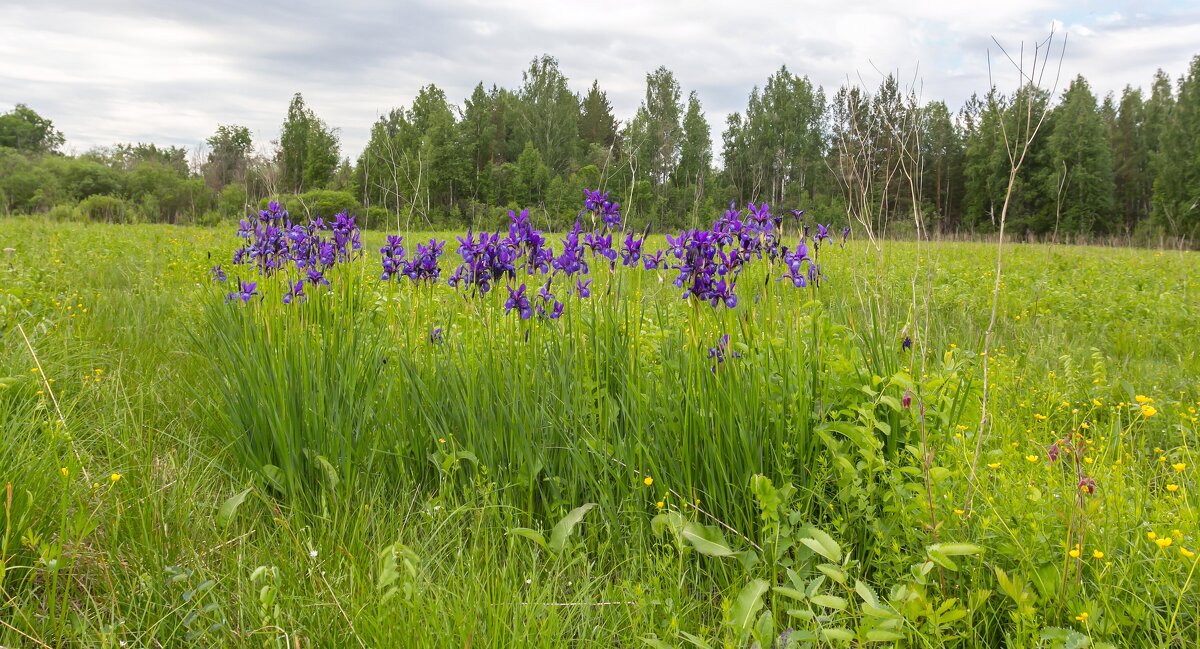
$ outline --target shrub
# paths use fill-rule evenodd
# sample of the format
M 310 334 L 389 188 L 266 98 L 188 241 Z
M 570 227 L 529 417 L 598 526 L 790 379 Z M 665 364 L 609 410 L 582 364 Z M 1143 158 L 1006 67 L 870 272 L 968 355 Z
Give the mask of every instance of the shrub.
M 122 223 L 132 221 L 132 211 L 124 200 L 118 197 L 107 195 L 92 195 L 79 203 L 79 211 L 85 220 Z

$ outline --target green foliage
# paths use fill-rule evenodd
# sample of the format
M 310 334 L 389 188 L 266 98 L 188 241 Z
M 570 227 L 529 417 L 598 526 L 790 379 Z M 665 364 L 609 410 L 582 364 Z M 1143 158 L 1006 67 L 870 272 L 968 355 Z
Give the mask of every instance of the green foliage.
M 80 202 L 77 208 L 86 220 L 98 222 L 121 223 L 131 221 L 132 213 L 125 201 L 118 197 L 105 195 L 92 195 Z
M 281 131 L 278 156 L 281 168 L 281 179 L 285 189 L 297 193 L 307 190 L 323 189 L 329 184 L 339 163 L 339 146 L 335 131 L 307 107 L 300 93 L 296 93 L 293 97 Z M 229 147 L 234 153 L 248 149 L 248 141 L 242 149 L 241 134 L 235 131 L 227 134 Z M 216 137 L 222 138 L 219 131 Z
M 1154 212 L 1157 219 L 1171 234 L 1194 238 L 1200 231 L 1200 54 L 1192 60 L 1188 72 L 1180 80 L 1175 100 L 1162 124 L 1153 190 Z
M 374 258 L 348 267 L 334 281 L 363 297 L 345 318 L 322 319 L 320 305 L 349 299 L 335 291 L 284 313 L 274 292 L 256 310 L 220 303 L 223 289 L 203 279 L 235 242 L 228 229 L 59 223 L 6 218 L 0 268 L 0 614 L 0 644 L 67 646 L 367 645 L 672 646 L 1004 646 L 1190 646 L 1197 643 L 1195 560 L 1196 544 L 1197 357 L 1194 353 L 1196 254 L 1028 245 L 1008 249 L 991 370 L 996 418 L 983 440 L 973 506 L 963 508 L 978 420 L 978 350 L 990 303 L 992 245 L 941 243 L 920 247 L 929 273 L 929 327 L 911 327 L 916 350 L 900 354 L 898 338 L 910 304 L 914 245 L 887 243 L 880 258 L 856 241 L 827 261 L 821 306 L 748 298 L 725 322 L 694 314 L 649 274 L 625 312 L 603 299 L 558 330 L 518 327 L 495 302 L 464 304 L 436 291 L 375 283 Z M 243 385 L 242 406 L 259 431 L 316 439 L 323 429 L 352 432 L 296 459 L 305 496 L 293 501 L 272 485 L 285 474 L 244 469 L 239 428 L 211 418 L 230 388 Z M 332 407 L 351 390 L 374 352 L 385 358 L 376 398 L 353 398 L 348 413 Z M 806 407 L 788 401 L 809 358 L 823 358 L 822 398 Z M 746 346 L 716 374 L 696 359 L 722 330 Z M 555 526 L 578 517 L 556 555 L 509 533 L 515 528 L 538 530 L 549 547 Z M 350 358 L 328 332 L 381 335 L 382 348 Z M 339 448 L 365 446 L 366 471 L 341 466 Z M 1047 461 L 1047 446 L 1069 436 L 1079 452 Z M 863 309 L 852 286 L 869 280 L 878 310 Z M 682 393 L 673 421 L 650 406 Z M 1079 495 L 1076 466 L 1096 481 L 1096 493 Z M 273 355 L 258 371 L 228 357 Z M 431 324 L 445 327 L 444 345 L 427 343 Z M 814 354 L 805 347 L 815 322 L 823 345 Z M 1132 404 L 1138 394 L 1153 398 L 1153 417 Z M 798 413 L 776 431 L 769 422 L 790 407 Z M 219 334 L 242 346 L 210 353 Z M 301 350 L 268 343 L 268 338 L 304 341 Z M 364 249 L 379 248 L 382 236 L 365 232 Z M 38 356 L 35 365 L 16 324 L 21 324 Z M 955 397 L 959 378 L 974 387 Z
M 1047 150 L 1049 169 L 1047 194 L 1055 194 L 1055 233 L 1061 227 L 1067 231 L 1084 234 L 1109 231 L 1112 218 L 1114 189 L 1113 160 L 1105 126 L 1097 107 L 1097 102 L 1084 78 L 1080 76 L 1071 82 L 1054 114 L 1053 128 L 1047 138 Z
M 36 154 L 55 153 L 65 141 L 63 134 L 54 128 L 53 122 L 22 103 L 18 103 L 12 110 L 0 116 L 0 147 L 8 147 L 23 153 Z

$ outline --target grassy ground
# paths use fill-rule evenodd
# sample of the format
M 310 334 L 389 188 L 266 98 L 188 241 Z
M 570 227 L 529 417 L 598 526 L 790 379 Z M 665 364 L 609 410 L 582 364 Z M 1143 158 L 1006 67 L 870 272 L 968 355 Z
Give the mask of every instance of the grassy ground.
M 504 317 L 501 298 L 465 302 L 449 289 L 379 283 L 374 253 L 340 271 L 326 299 L 312 300 L 299 317 L 270 301 L 249 308 L 224 304 L 207 271 L 237 245 L 231 231 L 154 226 L 86 226 L 11 219 L 1 224 L 0 284 L 0 483 L 4 525 L 0 555 L 0 646 L 742 646 L 789 636 L 794 645 L 1007 646 L 1189 646 L 1200 643 L 1196 456 L 1200 374 L 1200 257 L 1188 252 L 1016 245 L 1007 249 L 990 378 L 993 419 L 979 440 L 982 334 L 989 318 L 996 248 L 977 244 L 886 244 L 880 253 L 861 243 L 825 252 L 826 281 L 819 293 L 788 292 L 759 275 L 733 312 L 688 307 L 665 275 L 597 277 L 595 300 L 569 301 L 564 319 L 549 326 Z M 727 332 L 738 355 L 715 370 L 705 351 Z M 981 450 L 971 497 L 968 493 L 977 440 Z M 429 344 L 429 329 L 441 326 L 446 343 Z M 899 349 L 905 331 L 917 342 L 913 351 Z M 910 389 L 918 406 L 899 405 Z

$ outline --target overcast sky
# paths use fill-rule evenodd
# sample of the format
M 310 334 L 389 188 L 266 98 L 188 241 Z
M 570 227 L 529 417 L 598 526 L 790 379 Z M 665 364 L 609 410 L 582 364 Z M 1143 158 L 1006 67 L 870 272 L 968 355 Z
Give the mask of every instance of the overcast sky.
M 642 99 L 646 73 L 662 64 L 673 70 L 685 91 L 697 90 L 718 144 L 726 113 L 744 110 L 747 94 L 783 64 L 828 89 L 860 78 L 873 87 L 883 71 L 898 70 L 904 79 L 920 78 L 923 98 L 946 100 L 954 111 L 973 92 L 987 89 L 989 48 L 998 85 L 1014 87 L 1012 71 L 997 62 L 992 36 L 1008 47 L 1044 38 L 1052 24 L 1068 37 L 1062 82 L 1082 72 L 1100 94 L 1132 85 L 1146 87 L 1157 67 L 1177 78 L 1200 49 L 1200 3 L 1147 0 L 1140 2 L 1064 2 L 1052 0 L 938 0 L 819 3 L 782 2 L 569 0 L 388 2 L 383 0 L 257 2 L 220 0 L 39 1 L 5 0 L 0 7 L 0 113 L 22 102 L 53 120 L 74 152 L 119 142 L 148 142 L 196 147 L 222 123 L 246 124 L 262 146 L 277 137 L 291 94 L 301 92 L 315 113 L 339 130 L 343 156 L 358 157 L 375 117 L 391 108 L 408 105 L 422 84 L 435 83 L 460 105 L 478 81 L 515 89 L 531 58 L 546 52 L 556 56 L 574 91 L 583 91 L 597 78 L 620 119 L 629 119 Z

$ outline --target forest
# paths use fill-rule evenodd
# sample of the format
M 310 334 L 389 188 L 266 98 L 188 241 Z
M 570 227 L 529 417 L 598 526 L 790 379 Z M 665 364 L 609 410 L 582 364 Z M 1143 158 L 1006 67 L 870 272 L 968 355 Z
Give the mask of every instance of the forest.
M 1057 240 L 1061 237 L 1193 241 L 1200 232 L 1200 55 L 1178 79 L 1159 69 L 1145 89 L 1135 84 L 1101 97 L 1085 78 L 1061 79 L 1057 90 L 1031 84 L 1008 94 L 993 88 L 954 108 L 939 100 L 927 101 L 895 75 L 886 75 L 874 89 L 851 84 L 829 91 L 784 66 L 750 91 L 744 111 L 728 115 L 722 134 L 713 134 L 697 92 L 685 90 L 664 66 L 646 74 L 644 97 L 634 116 L 620 120 L 598 82 L 576 94 L 554 56 L 534 58 L 516 90 L 480 83 L 459 105 L 432 83 L 422 88 L 409 106 L 393 108 L 374 123 L 364 150 L 354 159 L 341 148 L 337 127 L 319 117 L 298 92 L 290 101 L 277 140 L 255 142 L 247 126 L 223 123 L 197 148 L 126 142 L 73 155 L 63 154 L 65 138 L 48 117 L 21 103 L 0 117 L 0 214 L 46 214 L 57 220 L 215 225 L 237 219 L 276 198 L 293 210 L 328 216 L 345 209 L 358 214 L 364 227 L 418 229 L 492 228 L 504 222 L 508 210 L 528 208 L 538 226 L 560 230 L 572 223 L 584 188 L 602 188 L 618 199 L 630 225 L 660 232 L 705 222 L 731 202 L 763 201 L 778 209 L 802 209 L 834 224 L 857 220 L 893 237 L 911 233 L 917 209 L 926 228 L 942 235 L 987 235 L 996 229 L 1011 169 L 1004 138 L 1020 125 L 1031 105 L 1045 116 L 1038 135 L 1015 181 L 1006 228 L 1019 237 Z

